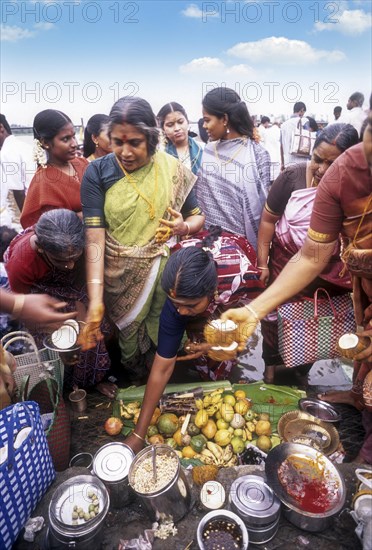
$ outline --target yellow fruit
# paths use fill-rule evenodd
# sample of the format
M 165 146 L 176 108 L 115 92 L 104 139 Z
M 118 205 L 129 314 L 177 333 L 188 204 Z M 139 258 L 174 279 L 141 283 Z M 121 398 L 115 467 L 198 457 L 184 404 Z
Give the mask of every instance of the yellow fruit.
M 221 414 L 219 410 L 214 414 L 216 415 L 214 415 L 216 420 L 223 418 L 221 416 Z
M 237 429 L 235 429 L 234 432 L 234 436 L 241 437 L 243 436 L 243 429 L 239 428 Z
M 222 429 L 224 430 L 218 430 L 215 435 L 214 439 L 215 443 L 216 443 L 222 447 L 223 447 L 229 444 L 231 440 L 232 436 L 232 434 L 227 430 Z
M 234 393 L 235 398 L 238 400 L 238 399 L 242 399 L 246 398 L 246 395 L 244 390 L 236 390 Z
M 272 443 L 270 439 L 267 435 L 262 435 L 258 437 L 256 444 L 258 448 L 264 452 L 268 452 L 272 447 Z
M 258 436 L 265 435 L 270 435 L 271 431 L 271 425 L 269 421 L 263 420 L 259 420 L 256 425 L 255 428 L 256 433 Z
M 218 419 L 216 423 L 217 425 L 218 430 L 224 429 L 228 429 L 229 425 L 230 424 L 223 419 L 221 418 L 219 419 Z
M 217 426 L 215 422 L 210 417 L 207 423 L 201 430 L 202 434 L 208 439 L 213 439 L 217 431 Z
M 160 408 L 156 407 L 150 421 L 150 425 L 155 425 L 157 422 L 161 414 Z
M 249 409 L 249 404 L 248 400 L 244 399 L 239 399 L 236 403 L 234 408 L 235 412 L 244 416 L 247 413 Z
M 229 404 L 233 406 L 235 405 L 236 401 L 235 397 L 232 395 L 228 394 L 223 397 L 223 402 L 227 404 Z
M 182 457 L 185 458 L 193 458 L 197 453 L 193 450 L 191 446 L 187 446 L 182 449 Z
M 199 428 L 200 428 L 204 427 L 207 423 L 209 419 L 208 413 L 203 409 L 202 409 L 198 411 L 195 417 L 194 424 Z
M 232 434 L 234 433 L 234 428 L 231 426 L 230 425 L 227 429 L 228 432 Z
M 158 434 L 154 435 L 147 439 L 151 445 L 162 444 L 164 443 L 164 438 L 162 435 Z
M 236 436 L 231 439 L 231 444 L 233 448 L 233 452 L 236 454 L 238 454 L 242 453 L 245 447 L 243 440 L 239 437 Z
M 260 413 L 259 416 L 259 420 L 261 420 L 270 421 L 270 417 L 268 413 Z
M 220 410 L 221 416 L 226 422 L 230 423 L 234 416 L 234 412 L 235 412 L 233 407 L 231 404 L 223 403 L 221 406 Z
M 173 439 L 175 440 L 178 447 L 181 447 L 182 445 L 182 437 L 181 428 L 179 428 L 173 435 Z

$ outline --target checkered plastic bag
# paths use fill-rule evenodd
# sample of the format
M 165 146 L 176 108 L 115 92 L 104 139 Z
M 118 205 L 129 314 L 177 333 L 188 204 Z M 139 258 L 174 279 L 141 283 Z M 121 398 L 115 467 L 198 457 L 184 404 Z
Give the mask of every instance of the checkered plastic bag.
M 0 411 L 0 548 L 6 550 L 10 549 L 22 528 L 54 479 L 55 472 L 46 437 L 43 428 L 38 405 L 30 400 L 10 406 Z
M 285 303 L 278 308 L 278 328 L 279 350 L 286 367 L 290 368 L 324 359 L 334 358 L 340 355 L 337 349 L 339 337 L 348 332 L 355 332 L 356 328 L 352 301 L 350 294 L 335 296 L 331 298 L 326 290 L 319 287 L 314 294 L 314 299 L 305 298 L 301 301 Z M 326 298 L 319 298 L 319 292 L 325 292 Z

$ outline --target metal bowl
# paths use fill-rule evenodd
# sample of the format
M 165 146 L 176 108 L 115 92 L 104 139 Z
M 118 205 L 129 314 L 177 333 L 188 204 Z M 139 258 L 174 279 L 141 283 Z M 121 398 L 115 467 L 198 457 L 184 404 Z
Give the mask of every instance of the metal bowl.
M 299 527 L 306 530 L 316 532 L 323 530 L 329 525 L 329 519 L 331 518 L 343 508 L 346 496 L 346 490 L 344 481 L 335 465 L 322 453 L 309 446 L 289 442 L 280 444 L 270 451 L 266 460 L 265 469 L 268 483 L 282 503 L 286 506 L 288 511 L 287 518 L 293 523 Z M 289 474 L 287 486 L 283 485 L 280 479 L 280 474 L 279 469 L 284 463 L 294 461 L 303 463 L 307 465 L 307 469 L 313 473 L 315 478 L 326 480 L 331 489 L 332 497 L 329 509 L 318 513 L 310 512 L 302 509 L 297 499 L 289 493 L 288 489 L 296 484 L 295 474 L 292 480 Z
M 325 422 L 335 423 L 340 422 L 341 416 L 334 407 L 330 404 L 328 402 L 313 398 L 304 398 L 299 400 L 298 404 L 300 409 L 310 415 Z
M 200 550 L 204 550 L 205 548 L 202 535 L 205 527 L 210 520 L 229 520 L 233 522 L 240 528 L 242 535 L 242 542 L 241 546 L 239 550 L 247 550 L 249 542 L 249 537 L 247 529 L 242 519 L 236 514 L 228 510 L 224 509 L 219 509 L 208 513 L 203 517 L 199 523 L 197 530 L 197 540 Z

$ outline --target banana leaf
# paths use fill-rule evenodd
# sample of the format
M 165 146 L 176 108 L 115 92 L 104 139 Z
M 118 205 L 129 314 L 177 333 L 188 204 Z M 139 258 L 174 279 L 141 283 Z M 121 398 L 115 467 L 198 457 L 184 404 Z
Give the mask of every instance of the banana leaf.
M 270 417 L 270 421 L 274 430 L 276 430 L 278 421 L 281 416 L 287 412 L 298 409 L 298 400 L 306 396 L 306 392 L 286 386 L 269 385 L 262 382 L 256 382 L 249 384 L 233 384 L 233 391 L 240 389 L 244 390 L 248 398 L 252 400 L 253 404 L 253 411 L 260 413 L 268 413 Z
M 201 382 L 174 384 L 168 384 L 164 390 L 164 394 L 179 392 L 184 393 L 189 392 L 197 388 L 202 388 L 204 392 L 210 392 L 220 388 L 232 389 L 231 382 L 224 380 L 226 381 L 219 381 Z M 141 386 L 132 386 L 128 388 L 118 389 L 115 399 L 118 400 L 122 400 L 125 402 L 142 401 L 146 387 L 146 385 Z

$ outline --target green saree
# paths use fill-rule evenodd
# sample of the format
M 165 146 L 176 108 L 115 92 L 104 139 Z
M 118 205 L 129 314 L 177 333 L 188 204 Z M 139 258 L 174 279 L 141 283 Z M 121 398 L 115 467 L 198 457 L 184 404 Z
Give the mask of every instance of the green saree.
M 157 343 L 158 322 L 161 310 L 166 297 L 160 286 L 161 275 L 170 251 L 166 245 L 155 243 L 155 232 L 159 224 L 159 218 L 169 219 L 168 206 L 179 211 L 194 184 L 196 177 L 173 157 L 162 152 L 157 152 L 153 157 L 151 163 L 117 181 L 106 193 L 104 210 L 107 226 L 105 256 L 105 301 L 108 314 L 120 330 L 120 344 L 123 361 L 130 359 L 139 351 L 143 354 L 149 349 L 151 342 Z

